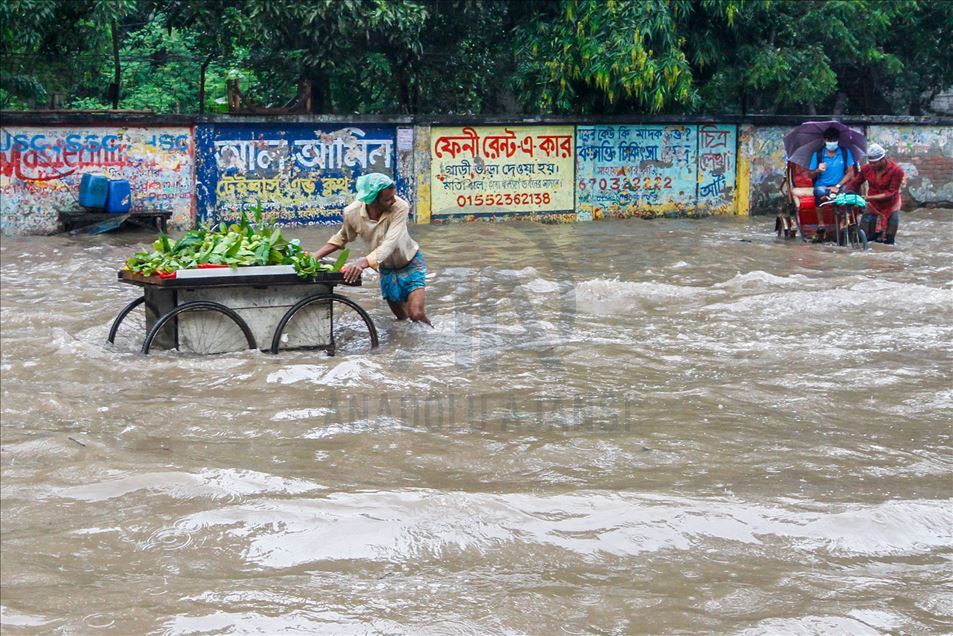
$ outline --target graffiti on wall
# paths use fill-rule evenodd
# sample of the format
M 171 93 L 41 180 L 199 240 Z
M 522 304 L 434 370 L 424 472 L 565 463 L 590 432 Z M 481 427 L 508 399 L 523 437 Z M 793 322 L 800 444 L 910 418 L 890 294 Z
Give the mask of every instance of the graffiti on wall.
M 161 209 L 173 211 L 172 224 L 181 227 L 190 225 L 192 220 L 192 171 L 194 152 L 191 131 L 187 128 L 72 128 L 2 127 L 0 131 L 0 223 L 3 233 L 47 233 L 56 231 L 59 211 L 78 210 L 79 185 L 83 174 L 92 173 L 130 181 L 132 209 Z
M 343 208 L 354 200 L 357 177 L 368 172 L 380 172 L 396 178 L 395 127 L 324 125 L 320 130 L 311 125 L 203 125 L 196 130 L 197 145 L 200 155 L 197 175 L 196 194 L 200 220 L 213 222 L 238 220 L 242 210 L 250 210 L 260 202 L 267 218 L 280 223 L 303 224 L 328 224 L 340 222 Z
M 734 196 L 736 180 L 736 164 L 737 130 L 734 125 L 722 125 L 706 124 L 697 127 L 698 149 L 698 195 L 696 205 L 698 209 L 712 213 L 734 213 Z
M 574 159 L 573 126 L 512 126 L 508 127 L 433 127 L 430 134 L 431 221 L 481 217 L 508 218 L 524 216 L 574 217 L 573 165 Z
M 669 213 L 728 212 L 733 210 L 733 194 L 735 187 L 735 160 L 736 132 L 734 126 L 696 125 L 621 125 L 617 126 L 577 126 L 576 184 L 578 220 L 589 220 L 607 217 L 653 216 Z
M 781 193 L 781 184 L 785 177 L 786 161 L 783 138 L 791 129 L 786 127 L 762 127 L 744 126 L 741 131 L 739 149 L 749 166 L 750 210 L 751 214 L 778 214 L 790 203 Z
M 887 150 L 888 158 L 898 163 L 903 169 L 906 176 L 904 199 L 904 206 L 953 202 L 953 137 L 950 127 L 908 126 L 869 126 L 868 140 L 882 145 Z

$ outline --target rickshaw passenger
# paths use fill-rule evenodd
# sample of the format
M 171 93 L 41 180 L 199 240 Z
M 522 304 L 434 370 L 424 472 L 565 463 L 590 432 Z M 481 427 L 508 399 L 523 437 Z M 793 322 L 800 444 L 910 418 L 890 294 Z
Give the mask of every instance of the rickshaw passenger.
M 868 192 L 866 196 L 867 210 L 862 219 L 863 228 L 870 240 L 880 240 L 877 234 L 878 220 L 884 226 L 883 244 L 894 244 L 900 220 L 901 197 L 900 191 L 905 174 L 900 166 L 886 158 L 886 150 L 876 143 L 869 145 L 867 152 L 868 162 L 862 167 L 859 175 L 854 178 L 848 186 L 851 191 L 856 192 L 865 181 L 868 185 Z
M 824 133 L 824 146 L 817 152 L 813 156 L 809 167 L 811 176 L 814 180 L 814 190 L 815 200 L 817 205 L 827 198 L 834 197 L 842 191 L 845 184 L 851 181 L 855 174 L 854 168 L 855 160 L 850 150 L 839 145 L 839 131 L 833 127 L 829 127 Z

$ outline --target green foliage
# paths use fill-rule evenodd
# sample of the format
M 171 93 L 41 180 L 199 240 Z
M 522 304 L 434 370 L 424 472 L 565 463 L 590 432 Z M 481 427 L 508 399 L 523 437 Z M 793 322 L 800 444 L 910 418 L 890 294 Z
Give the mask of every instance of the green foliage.
M 89 18 L 95 6 L 93 0 L 6 0 L 0 4 L 0 107 L 6 108 L 15 107 L 28 108 L 45 103 L 51 95 L 67 93 L 79 78 L 98 65 L 101 58 L 106 55 L 109 42 L 108 29 L 104 29 Z
M 916 9 L 910 8 L 900 11 L 890 25 L 884 40 L 884 48 L 893 52 L 900 65 L 900 70 L 890 75 L 894 89 L 885 91 L 887 103 L 882 109 L 888 112 L 909 112 L 913 114 L 922 114 L 925 106 L 942 90 L 953 86 L 953 2 L 935 1 L 918 3 Z M 875 97 L 878 93 L 877 88 L 882 84 L 877 63 L 871 62 L 868 66 L 871 82 L 864 87 L 869 90 L 869 97 Z
M 904 68 L 897 57 L 882 45 L 899 16 L 917 9 L 919 0 L 803 0 L 799 2 L 775 2 L 759 0 L 737 4 L 733 9 L 731 29 L 725 19 L 719 25 L 722 30 L 720 34 L 705 33 L 705 38 L 715 38 L 723 54 L 703 78 L 702 94 L 704 103 L 740 103 L 749 110 L 774 112 L 833 111 L 838 98 L 846 102 L 852 84 L 876 72 L 887 78 L 896 78 Z M 697 55 L 704 56 L 708 52 L 704 46 L 699 46 Z M 724 9 L 726 4 L 713 2 L 710 6 Z M 712 17 L 717 19 L 722 16 L 716 11 Z
M 523 110 L 530 113 L 760 112 L 920 113 L 937 93 L 953 84 L 953 2 L 926 0 L 6 0 L 0 4 L 0 108 L 42 107 L 57 93 L 73 108 L 109 108 L 107 89 L 116 72 L 112 46 L 116 35 L 122 74 L 121 107 L 171 112 L 226 109 L 226 78 L 238 78 L 244 98 L 263 106 L 286 106 L 308 87 L 314 113 L 479 113 Z
M 696 90 L 693 84 L 691 69 L 683 49 L 685 40 L 679 28 L 679 20 L 693 9 L 689 0 L 645 0 L 641 2 L 628 2 L 617 0 L 560 0 L 556 16 L 523 26 L 518 37 L 516 84 L 527 108 L 544 112 L 606 112 L 627 111 L 656 112 L 691 107 L 696 101 Z
M 346 249 L 335 264 L 331 265 L 320 262 L 302 248 L 297 239 L 287 240 L 276 225 L 261 222 L 260 205 L 254 223 L 249 221 L 243 211 L 241 222 L 231 225 L 221 223 L 219 227 L 203 226 L 187 232 L 178 240 L 174 242 L 164 233 L 153 242 L 151 251 L 139 251 L 125 261 L 125 269 L 144 276 L 170 273 L 183 269 L 193 269 L 203 265 L 227 265 L 231 267 L 270 265 L 293 265 L 297 276 L 304 278 L 312 278 L 319 272 L 338 272 L 349 257 Z

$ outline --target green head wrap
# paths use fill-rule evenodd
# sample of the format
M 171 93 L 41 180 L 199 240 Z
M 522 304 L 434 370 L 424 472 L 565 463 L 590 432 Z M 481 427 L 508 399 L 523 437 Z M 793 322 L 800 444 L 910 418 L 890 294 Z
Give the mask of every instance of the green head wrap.
M 378 173 L 370 173 L 358 177 L 356 183 L 358 199 L 367 204 L 373 203 L 380 191 L 387 189 L 395 185 L 394 181 L 389 176 Z

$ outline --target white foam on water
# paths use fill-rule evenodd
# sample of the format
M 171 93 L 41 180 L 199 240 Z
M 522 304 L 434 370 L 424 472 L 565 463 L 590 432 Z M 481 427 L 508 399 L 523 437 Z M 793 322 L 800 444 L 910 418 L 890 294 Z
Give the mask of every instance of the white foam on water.
M 275 384 L 292 384 L 304 382 L 332 387 L 352 388 L 357 387 L 377 387 L 384 385 L 407 387 L 412 386 L 427 388 L 421 383 L 393 379 L 382 371 L 381 365 L 365 357 L 352 356 L 346 359 L 337 359 L 329 358 L 325 365 L 293 365 L 284 367 L 268 375 L 266 381 Z
M 736 633 L 742 636 L 827 636 L 833 634 L 860 636 L 881 636 L 881 632 L 854 618 L 838 616 L 804 616 L 806 617 L 790 618 L 767 619 L 760 622 L 755 627 L 742 630 Z
M 320 408 L 311 408 L 287 410 L 277 412 L 271 419 L 271 421 L 287 421 L 306 420 L 334 413 L 334 409 Z
M 933 412 L 953 411 L 953 389 L 948 389 L 935 392 L 930 392 L 925 395 L 919 396 L 906 400 L 900 410 L 906 413 Z
M 502 269 L 490 268 L 492 272 L 502 277 L 509 278 L 516 278 L 537 277 L 538 275 L 537 269 L 531 266 L 528 266 L 518 270 L 510 269 Z
M 581 310 L 599 314 L 610 314 L 631 311 L 644 306 L 667 305 L 674 303 L 686 303 L 704 299 L 711 295 L 724 294 L 720 290 L 714 291 L 704 287 L 671 285 L 667 283 L 647 282 L 633 282 L 603 279 L 595 279 L 575 284 L 575 306 Z
M 944 617 L 948 624 L 953 614 L 953 591 L 949 591 L 949 585 L 944 590 L 930 593 L 927 594 L 927 597 L 917 602 L 916 606 L 934 615 Z
M 249 470 L 225 469 L 210 469 L 195 473 L 187 473 L 178 471 L 143 473 L 125 477 L 107 479 L 91 484 L 49 489 L 45 497 L 59 497 L 91 502 L 113 499 L 137 492 L 149 492 L 184 500 L 196 498 L 225 499 L 267 494 L 301 494 L 326 488 L 318 484 L 300 479 L 290 479 Z
M 708 313 L 725 315 L 743 315 L 747 318 L 774 319 L 789 318 L 834 320 L 842 310 L 862 310 L 867 316 L 876 317 L 876 311 L 884 311 L 909 313 L 931 309 L 950 308 L 953 295 L 945 290 L 922 285 L 873 280 L 856 283 L 848 287 L 817 290 L 788 291 L 747 296 L 732 301 L 710 304 L 703 309 Z
M 70 532 L 70 534 L 78 536 L 88 536 L 102 534 L 114 534 L 112 533 L 121 534 L 124 530 L 116 525 L 115 527 L 103 528 L 94 527 L 78 529 Z
M 455 280 L 464 280 L 472 276 L 476 270 L 474 268 L 464 267 L 443 267 L 437 273 L 440 278 L 447 278 Z
M 789 287 L 802 286 L 812 281 L 802 274 L 796 274 L 789 276 L 779 276 L 760 270 L 755 270 L 747 273 L 739 273 L 730 279 L 713 285 L 714 288 L 747 291 L 753 289 L 759 290 L 763 289 L 770 290 L 779 287 Z
M 423 427 L 415 427 L 409 426 L 401 419 L 383 416 L 376 418 L 355 421 L 343 424 L 331 424 L 313 428 L 302 435 L 302 439 L 324 439 L 344 435 L 378 433 L 388 431 L 394 432 L 399 431 L 424 431 Z
M 541 294 L 545 294 L 560 292 L 560 284 L 556 282 L 540 278 L 537 278 L 521 286 L 532 293 Z
M 668 550 L 694 550 L 703 542 L 726 541 L 762 546 L 772 544 L 783 554 L 826 552 L 835 555 L 915 555 L 950 546 L 951 505 L 949 501 L 889 501 L 879 505 L 839 507 L 828 512 L 802 512 L 726 499 L 667 498 L 598 492 L 541 497 L 524 494 L 495 495 L 479 493 L 418 491 L 334 494 L 322 500 L 264 501 L 197 513 L 182 521 L 186 526 L 206 528 L 219 525 L 225 533 L 249 539 L 244 558 L 258 566 L 277 568 L 297 566 L 318 561 L 357 559 L 399 561 L 440 557 L 446 550 L 475 550 L 486 556 L 508 544 L 541 545 L 562 549 L 588 560 L 608 554 L 623 557 Z
M 4 605 L 0 605 L 0 625 L 7 628 L 20 627 L 38 627 L 49 624 L 54 621 L 43 617 L 16 612 L 11 610 Z
M 235 634 L 239 635 L 252 634 L 258 635 L 298 633 L 303 634 L 397 634 L 406 632 L 405 625 L 384 619 L 366 619 L 348 616 L 328 610 L 318 611 L 311 609 L 305 611 L 292 611 L 276 617 L 256 612 L 233 612 L 217 611 L 202 615 L 177 615 L 163 625 L 164 634 Z M 427 629 L 421 632 L 415 626 L 414 633 L 427 633 Z
M 875 628 L 885 630 L 893 630 L 901 627 L 909 620 L 904 617 L 895 613 L 878 610 L 866 609 L 857 609 L 849 611 L 847 615 Z

